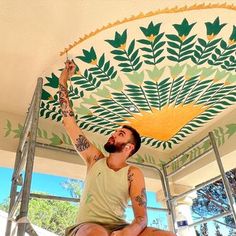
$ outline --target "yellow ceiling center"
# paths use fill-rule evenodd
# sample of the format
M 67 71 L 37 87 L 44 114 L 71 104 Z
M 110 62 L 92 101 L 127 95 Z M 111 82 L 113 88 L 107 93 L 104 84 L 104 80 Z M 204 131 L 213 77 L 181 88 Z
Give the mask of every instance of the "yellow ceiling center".
M 194 105 L 194 103 L 185 105 L 181 104 L 177 106 L 165 106 L 163 109 L 159 110 L 155 108 L 152 108 L 152 112 L 144 111 L 140 111 L 140 114 L 134 114 L 132 118 L 126 118 L 127 123 L 136 129 L 137 129 L 142 136 L 153 138 L 162 141 L 167 141 L 173 137 L 181 128 L 189 122 L 207 109 L 208 108 L 201 105 Z

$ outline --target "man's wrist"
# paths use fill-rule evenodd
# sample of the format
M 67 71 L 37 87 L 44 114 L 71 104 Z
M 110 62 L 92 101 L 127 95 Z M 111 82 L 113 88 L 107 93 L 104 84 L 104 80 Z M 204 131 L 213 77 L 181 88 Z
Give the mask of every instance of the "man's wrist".
M 66 68 L 62 70 L 60 77 L 65 78 L 69 79 L 67 78 L 69 78 L 69 74 L 70 74 L 68 70 Z
M 64 77 L 68 78 L 69 76 L 69 72 L 66 68 L 62 70 L 64 71 L 61 72 L 61 76 L 59 77 Z

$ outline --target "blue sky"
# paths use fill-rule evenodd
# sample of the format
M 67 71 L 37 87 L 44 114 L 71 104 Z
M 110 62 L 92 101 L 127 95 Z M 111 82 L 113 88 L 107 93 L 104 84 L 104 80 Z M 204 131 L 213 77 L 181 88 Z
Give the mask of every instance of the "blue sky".
M 31 187 L 31 192 L 43 192 L 48 193 L 54 195 L 62 196 L 66 197 L 70 197 L 70 195 L 68 191 L 64 189 L 61 185 L 61 183 L 67 180 L 67 178 L 57 176 L 47 175 L 36 173 L 33 174 L 33 175 Z M 11 183 L 12 174 L 13 170 L 8 168 L 0 168 L 0 202 L 1 202 L 6 198 L 9 196 Z

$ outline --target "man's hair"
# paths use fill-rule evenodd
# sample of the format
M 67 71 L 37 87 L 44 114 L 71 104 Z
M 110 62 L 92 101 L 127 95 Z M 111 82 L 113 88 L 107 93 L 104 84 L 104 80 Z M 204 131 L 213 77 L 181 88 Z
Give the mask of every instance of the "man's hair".
M 140 135 L 137 131 L 137 130 L 132 127 L 127 125 L 123 125 L 122 128 L 124 128 L 130 130 L 132 135 L 132 140 L 134 145 L 134 149 L 131 151 L 130 156 L 131 156 L 136 153 L 139 149 L 141 145 L 141 139 Z

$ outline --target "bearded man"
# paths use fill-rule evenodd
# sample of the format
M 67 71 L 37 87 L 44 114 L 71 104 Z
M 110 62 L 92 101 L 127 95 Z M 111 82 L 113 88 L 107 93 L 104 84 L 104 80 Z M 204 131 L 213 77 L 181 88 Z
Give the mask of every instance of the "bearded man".
M 173 233 L 152 228 L 147 226 L 147 211 L 146 207 L 147 203 L 144 177 L 142 171 L 138 168 L 134 166 L 129 166 L 126 161 L 131 156 L 139 150 L 141 143 L 141 139 L 139 133 L 133 128 L 129 126 L 124 126 L 118 129 L 113 133 L 104 146 L 105 150 L 110 154 L 106 157 L 87 139 L 82 131 L 77 125 L 72 108 L 70 104 L 67 87 L 67 80 L 74 74 L 76 66 L 73 61 L 67 61 L 59 79 L 59 97 L 63 118 L 63 123 L 67 132 L 73 143 L 76 150 L 84 160 L 87 166 L 87 171 L 84 190 L 81 198 L 78 216 L 76 224 L 66 229 L 66 236 L 160 236 L 173 236 Z M 134 216 L 133 222 L 129 225 L 124 218 L 124 213 L 129 199 L 131 199 Z

